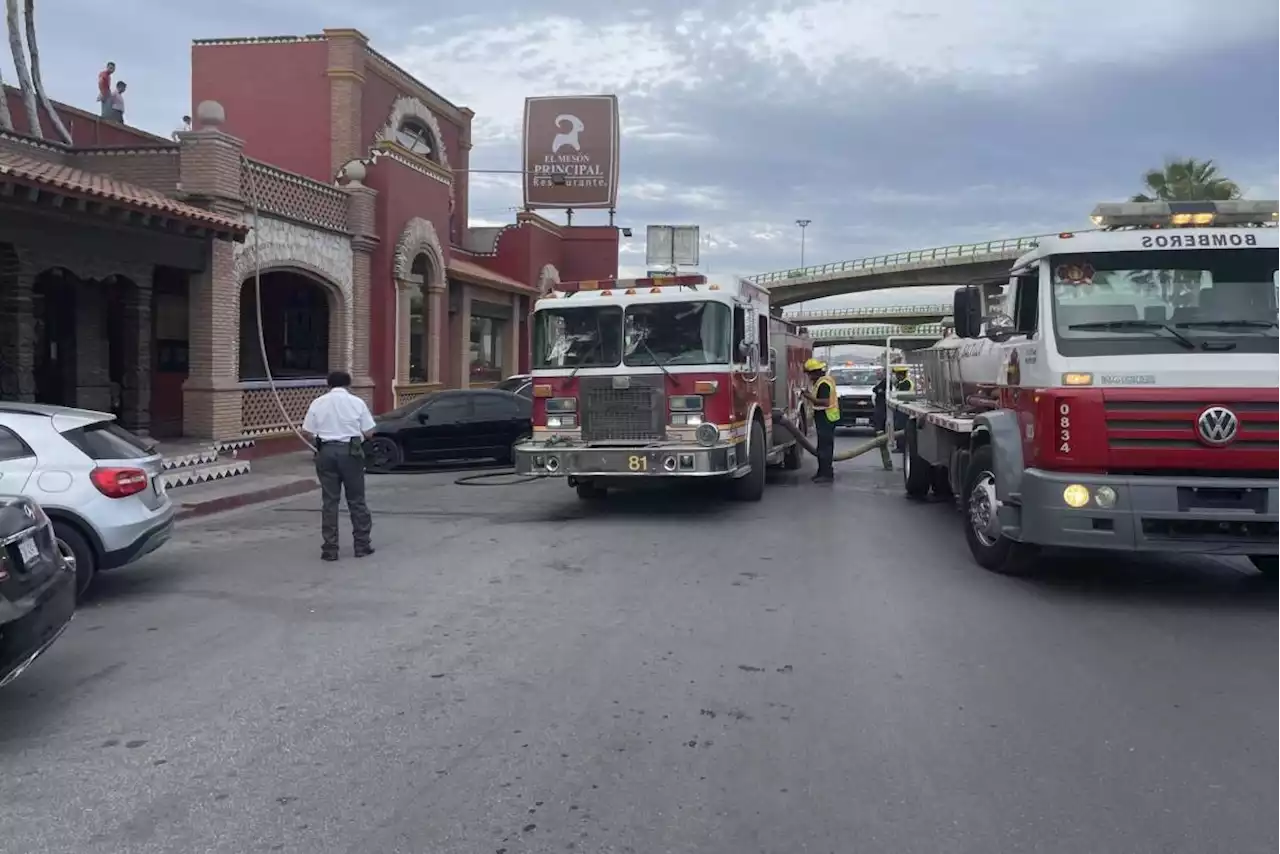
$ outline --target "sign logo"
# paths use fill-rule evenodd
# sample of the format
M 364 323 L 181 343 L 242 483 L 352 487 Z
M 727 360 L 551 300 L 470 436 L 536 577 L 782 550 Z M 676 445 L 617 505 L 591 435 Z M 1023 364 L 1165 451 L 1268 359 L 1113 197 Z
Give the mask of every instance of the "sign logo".
M 1212 446 L 1224 446 L 1235 440 L 1238 434 L 1239 422 L 1234 412 L 1222 406 L 1211 406 L 1202 412 L 1197 419 L 1197 429 L 1202 441 Z
M 615 208 L 617 197 L 619 153 L 619 118 L 616 95 L 536 97 L 526 99 L 524 117 L 524 203 L 527 208 Z
M 560 128 L 569 127 L 568 132 L 558 133 L 555 137 L 552 148 L 553 154 L 559 154 L 562 148 L 570 147 L 576 152 L 581 152 L 581 146 L 578 135 L 585 130 L 585 125 L 578 117 L 568 114 L 562 114 L 557 117 L 555 121 L 556 126 Z

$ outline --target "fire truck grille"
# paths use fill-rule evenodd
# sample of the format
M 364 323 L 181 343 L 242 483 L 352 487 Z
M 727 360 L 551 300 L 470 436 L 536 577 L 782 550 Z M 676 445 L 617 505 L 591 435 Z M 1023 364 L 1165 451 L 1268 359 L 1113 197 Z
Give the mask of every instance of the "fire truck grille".
M 582 414 L 582 435 L 584 441 L 657 441 L 665 438 L 662 394 L 651 386 L 625 389 L 593 388 L 586 391 Z
M 1199 413 L 1220 401 L 1207 399 L 1194 401 L 1107 400 L 1104 407 L 1109 447 L 1115 451 L 1154 450 L 1204 450 L 1205 446 L 1198 440 L 1196 424 Z M 1277 432 L 1280 428 L 1280 409 L 1275 402 L 1221 402 L 1239 418 L 1236 438 L 1223 450 L 1280 450 Z

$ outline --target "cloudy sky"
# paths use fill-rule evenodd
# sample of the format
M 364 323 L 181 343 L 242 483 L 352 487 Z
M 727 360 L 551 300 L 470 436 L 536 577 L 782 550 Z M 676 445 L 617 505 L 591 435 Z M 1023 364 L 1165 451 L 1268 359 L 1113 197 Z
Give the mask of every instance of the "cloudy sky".
M 1172 156 L 1212 158 L 1255 197 L 1277 198 L 1277 5 L 1275 0 L 764 0 L 635 0 L 629 3 L 567 3 L 548 0 L 471 0 L 460 4 L 397 0 L 252 0 L 223 0 L 215 4 L 168 0 L 48 0 L 38 3 L 44 76 L 51 97 L 92 108 L 96 71 L 111 57 L 130 86 L 129 122 L 167 135 L 189 109 L 189 42 L 194 38 L 316 32 L 325 27 L 359 27 L 379 49 L 447 97 L 476 111 L 473 168 L 518 169 L 522 99 L 528 95 L 617 93 L 623 122 L 620 223 L 638 229 L 649 223 L 698 223 L 703 229 L 705 266 L 713 273 L 754 273 L 799 265 L 799 218 L 810 219 L 804 256 L 809 264 L 1082 226 L 1093 203 L 1137 193 L 1142 172 Z M 520 187 L 501 176 L 475 176 L 472 224 L 510 221 Z M 632 239 L 622 260 L 627 272 L 643 270 L 643 239 Z

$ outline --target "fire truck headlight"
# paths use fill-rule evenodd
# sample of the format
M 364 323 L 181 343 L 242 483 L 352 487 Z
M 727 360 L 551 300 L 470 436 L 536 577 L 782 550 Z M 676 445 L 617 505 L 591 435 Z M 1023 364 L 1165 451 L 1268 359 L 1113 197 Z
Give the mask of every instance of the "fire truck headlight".
M 572 415 L 548 415 L 546 419 L 546 426 L 550 429 L 570 429 L 577 427 L 576 416 Z
M 1094 492 L 1094 500 L 1098 507 L 1105 509 L 1109 509 L 1115 506 L 1117 499 L 1117 492 L 1111 487 L 1103 485 L 1097 488 Z
M 698 426 L 695 432 L 695 438 L 699 444 L 706 446 L 712 446 L 719 440 L 720 436 L 719 430 L 716 425 L 708 423 L 703 423 Z
M 703 418 L 701 413 L 672 413 L 671 418 L 671 426 L 682 427 L 695 427 L 703 423 Z
M 1076 508 L 1081 508 L 1087 505 L 1090 499 L 1090 495 L 1089 491 L 1085 486 L 1078 484 L 1071 484 L 1066 487 L 1063 492 L 1063 500 L 1069 507 Z
M 576 412 L 577 402 L 576 398 L 566 397 L 548 399 L 545 404 L 546 413 L 572 413 Z
M 680 395 L 678 396 L 672 396 L 669 400 L 669 407 L 672 412 L 678 412 L 701 411 L 703 407 L 703 400 L 701 396 L 697 395 Z

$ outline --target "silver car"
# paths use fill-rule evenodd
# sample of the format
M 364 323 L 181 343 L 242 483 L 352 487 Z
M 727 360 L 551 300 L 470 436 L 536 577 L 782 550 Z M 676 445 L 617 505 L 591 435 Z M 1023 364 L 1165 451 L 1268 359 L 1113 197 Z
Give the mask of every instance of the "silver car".
M 57 548 L 76 573 L 78 595 L 84 593 L 96 572 L 128 565 L 161 546 L 172 536 L 175 508 L 167 496 L 163 480 L 162 459 L 151 444 L 117 425 L 113 414 L 65 407 L 19 402 L 0 402 L 0 492 L 24 494 L 37 501 L 52 521 Z

